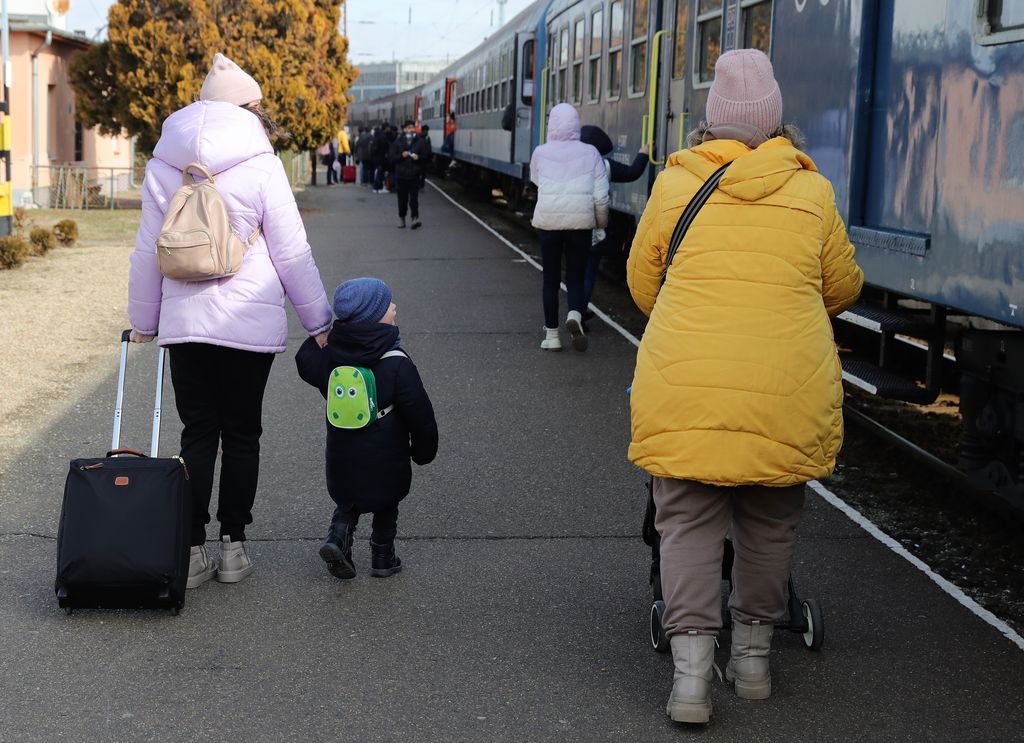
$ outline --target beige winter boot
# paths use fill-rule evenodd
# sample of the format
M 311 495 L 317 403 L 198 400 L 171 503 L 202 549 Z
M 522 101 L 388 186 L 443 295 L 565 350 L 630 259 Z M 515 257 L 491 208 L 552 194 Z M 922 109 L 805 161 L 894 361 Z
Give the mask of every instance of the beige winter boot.
M 771 623 L 764 624 L 756 620 L 751 624 L 745 624 L 734 620 L 732 627 L 731 657 L 726 670 L 726 677 L 730 682 L 734 682 L 737 695 L 744 699 L 756 700 L 769 698 L 771 693 L 771 680 L 769 666 L 769 656 L 773 627 Z
M 714 665 L 715 636 L 703 634 L 692 631 L 684 634 L 672 636 L 670 642 L 675 668 L 673 687 L 665 710 L 673 721 L 692 723 L 707 723 L 712 715 L 711 692 L 711 682 Z

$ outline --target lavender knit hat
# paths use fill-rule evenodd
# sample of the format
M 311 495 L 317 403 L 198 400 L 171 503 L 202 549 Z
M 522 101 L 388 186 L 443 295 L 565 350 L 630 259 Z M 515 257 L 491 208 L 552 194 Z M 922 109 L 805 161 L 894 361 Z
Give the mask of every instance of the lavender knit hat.
M 712 125 L 737 124 L 749 124 L 769 136 L 782 125 L 782 101 L 780 89 L 774 77 L 772 63 L 763 52 L 753 49 L 742 49 L 726 52 L 719 57 L 716 64 L 714 80 L 708 95 L 706 107 L 706 119 Z
M 200 96 L 200 100 L 226 102 L 241 106 L 261 100 L 262 94 L 260 87 L 256 80 L 246 73 L 234 62 L 222 54 L 217 52 L 214 57 L 211 67 L 202 85 Z
M 338 320 L 347 323 L 371 323 L 380 321 L 388 310 L 392 300 L 392 292 L 383 280 L 375 278 L 358 278 L 345 281 L 336 288 L 333 300 L 333 308 Z

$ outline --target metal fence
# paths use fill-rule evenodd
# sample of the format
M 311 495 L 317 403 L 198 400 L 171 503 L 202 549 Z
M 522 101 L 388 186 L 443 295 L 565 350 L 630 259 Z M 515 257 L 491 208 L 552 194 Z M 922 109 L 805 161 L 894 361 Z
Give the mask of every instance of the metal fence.
M 102 168 L 71 165 L 61 166 L 39 166 L 33 169 L 32 189 L 22 198 L 29 202 L 14 205 L 61 209 L 98 209 L 139 208 L 141 204 L 141 193 L 145 172 L 145 164 L 132 168 Z M 293 188 L 300 188 L 310 183 L 312 166 L 308 152 L 282 152 L 280 157 Z
M 71 209 L 94 209 L 137 208 L 141 203 L 141 187 L 144 176 L 144 167 L 132 168 L 100 168 L 67 165 L 69 166 L 41 166 L 34 168 L 32 181 L 31 200 L 34 205 L 46 208 Z

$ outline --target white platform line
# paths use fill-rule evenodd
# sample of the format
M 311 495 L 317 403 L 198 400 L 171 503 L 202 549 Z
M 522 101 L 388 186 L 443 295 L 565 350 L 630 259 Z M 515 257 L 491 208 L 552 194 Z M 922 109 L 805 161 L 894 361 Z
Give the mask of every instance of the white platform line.
M 469 216 L 495 237 L 522 257 L 524 261 L 538 270 L 542 271 L 542 266 L 531 257 L 496 231 L 465 207 L 456 201 L 428 179 L 427 183 L 451 203 Z M 615 330 L 633 345 L 639 347 L 640 340 L 591 303 L 587 307 L 599 318 Z M 562 291 L 566 290 L 565 283 L 561 283 Z
M 1024 638 L 1016 632 L 1005 622 L 981 606 L 956 586 L 936 573 L 925 563 L 907 551 L 904 547 L 887 535 L 866 517 L 818 482 L 808 482 L 810 488 L 827 502 L 839 510 L 885 546 L 920 570 L 941 589 L 978 617 L 996 629 L 1019 648 L 1024 651 Z M 428 184 L 498 239 L 517 253 L 528 263 L 538 270 L 542 270 L 542 266 L 429 180 Z M 639 340 L 591 303 L 588 308 L 635 346 L 639 347 Z
M 808 482 L 809 487 L 821 497 L 844 514 L 872 536 L 892 551 L 906 560 L 921 571 L 941 589 L 974 614 L 997 630 L 1020 649 L 1024 650 L 1024 638 L 1015 631 L 1005 622 L 997 617 L 964 593 L 961 589 L 933 571 L 927 564 L 906 550 L 903 546 L 886 534 L 862 514 L 841 499 L 818 482 Z

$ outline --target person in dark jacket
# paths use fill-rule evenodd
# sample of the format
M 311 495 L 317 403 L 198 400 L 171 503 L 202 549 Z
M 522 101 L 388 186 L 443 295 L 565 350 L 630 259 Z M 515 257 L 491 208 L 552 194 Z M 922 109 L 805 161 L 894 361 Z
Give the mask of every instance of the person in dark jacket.
M 333 426 L 327 416 L 326 477 L 328 492 L 336 505 L 328 535 L 318 552 L 333 576 L 344 579 L 353 578 L 356 573 L 351 554 L 353 536 L 361 513 L 372 513 L 371 554 L 371 576 L 384 578 L 401 570 L 402 563 L 395 553 L 394 542 L 397 532 L 398 504 L 411 491 L 411 461 L 421 466 L 434 460 L 438 446 L 438 431 L 432 405 L 414 363 L 401 348 L 392 294 L 385 282 L 375 278 L 359 278 L 343 282 L 335 291 L 333 308 L 337 317 L 323 349 L 315 341 L 302 344 L 295 358 L 300 376 L 328 399 L 334 370 L 342 366 L 369 368 L 376 382 L 377 419 L 362 428 L 346 429 Z
M 374 169 L 374 175 L 373 188 L 374 192 L 379 194 L 388 192 L 385 187 L 385 180 L 387 164 L 387 157 L 390 144 L 387 131 L 389 126 L 386 123 L 376 129 L 371 147 Z
M 411 228 L 416 230 L 420 227 L 418 198 L 421 163 L 425 161 L 429 153 L 429 145 L 416 135 L 414 122 L 410 120 L 403 123 L 403 134 L 397 137 L 390 149 L 389 159 L 393 167 L 398 198 L 399 228 L 406 228 L 406 213 L 410 210 L 412 221 Z
M 605 161 L 610 183 L 623 183 L 636 181 L 646 173 L 649 159 L 647 146 L 641 147 L 630 166 L 609 158 L 614 149 L 612 141 L 600 127 L 589 125 L 581 126 L 580 140 L 595 147 Z M 616 250 L 621 250 L 624 238 L 609 223 L 609 230 L 594 230 L 584 280 L 585 306 L 589 305 L 595 288 L 601 260 L 606 255 L 614 255 Z M 584 320 L 593 319 L 593 313 L 588 309 L 583 316 Z
M 420 166 L 419 187 L 421 191 L 425 188 L 426 176 L 433 156 L 432 145 L 429 136 L 429 126 L 423 123 L 419 136 L 425 147 L 425 155 L 419 160 Z

